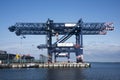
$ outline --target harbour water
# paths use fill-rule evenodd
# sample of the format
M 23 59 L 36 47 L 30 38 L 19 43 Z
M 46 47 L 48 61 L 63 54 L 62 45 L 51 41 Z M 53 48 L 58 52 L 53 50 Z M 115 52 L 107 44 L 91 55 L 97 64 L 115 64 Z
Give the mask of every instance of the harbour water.
M 120 63 L 102 63 L 104 62 L 99 63 L 95 62 L 96 63 L 91 63 L 91 68 L 49 68 L 51 69 L 45 68 L 20 68 L 18 69 L 19 68 L 9 69 L 0 69 L 0 80 L 120 80 Z

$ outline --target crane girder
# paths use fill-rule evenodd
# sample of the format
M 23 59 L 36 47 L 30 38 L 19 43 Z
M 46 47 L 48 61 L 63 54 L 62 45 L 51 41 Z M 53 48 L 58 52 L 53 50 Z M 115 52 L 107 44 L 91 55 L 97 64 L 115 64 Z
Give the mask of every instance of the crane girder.
M 28 31 L 24 30 L 26 31 L 20 31 L 18 30 L 14 33 L 17 33 L 15 34 L 19 36 L 20 35 L 46 35 L 48 33 L 45 31 Z M 83 35 L 104 35 L 108 32 L 105 31 L 83 31 Z M 62 32 L 58 32 L 58 34 L 62 35 L 67 34 L 67 32 L 63 32 L 62 34 Z M 54 36 L 56 33 L 53 33 Z
M 15 32 L 17 36 L 18 34 L 18 36 L 21 35 L 46 35 L 48 30 L 47 25 L 49 24 L 45 23 L 17 23 L 14 25 L 9 27 L 9 29 L 11 32 Z M 97 35 L 95 34 L 103 35 L 108 31 L 112 30 L 115 28 L 111 25 L 113 24 L 107 24 L 104 22 L 102 23 L 83 23 L 81 24 L 82 26 L 83 35 Z M 67 33 L 71 32 L 71 29 L 72 31 L 74 27 L 78 26 L 78 30 L 79 29 L 82 27 L 79 25 L 76 24 L 78 23 L 51 23 L 51 27 L 52 31 L 51 29 L 53 35 L 55 35 L 57 33 L 61 35 L 67 34 Z

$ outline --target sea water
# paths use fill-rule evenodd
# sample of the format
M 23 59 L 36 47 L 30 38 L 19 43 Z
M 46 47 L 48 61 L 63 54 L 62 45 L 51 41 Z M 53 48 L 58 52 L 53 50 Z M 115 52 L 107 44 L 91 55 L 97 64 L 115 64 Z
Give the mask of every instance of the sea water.
M 50 69 L 46 68 L 23 68 L 17 69 L 19 68 L 9 69 L 0 69 L 0 80 L 120 80 L 120 63 L 113 63 L 93 62 L 95 63 L 91 63 L 91 67 L 89 68 L 54 68 Z

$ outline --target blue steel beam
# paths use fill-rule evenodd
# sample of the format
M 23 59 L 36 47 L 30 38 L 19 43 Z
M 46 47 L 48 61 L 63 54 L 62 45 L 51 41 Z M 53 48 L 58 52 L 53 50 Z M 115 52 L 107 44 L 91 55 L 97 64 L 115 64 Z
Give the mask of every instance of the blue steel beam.
M 10 27 L 9 26 L 9 30 L 12 32 L 15 32 L 18 36 L 21 35 L 46 35 L 47 33 L 47 27 L 46 23 L 16 23 L 16 24 Z M 93 35 L 100 34 L 100 32 L 113 30 L 114 28 L 114 27 L 110 25 L 112 24 L 102 23 L 83 23 L 83 29 L 82 27 L 83 33 L 83 35 Z M 77 24 L 75 23 L 53 23 L 52 28 L 52 33 L 53 35 L 57 33 L 61 35 L 64 35 L 72 31 L 70 30 L 73 30 L 74 26 L 75 28 Z
M 10 27 L 9 28 L 10 31 L 13 32 L 19 29 L 22 30 L 29 30 L 32 31 L 30 30 L 39 31 L 37 30 L 42 31 L 46 31 L 47 30 L 46 23 L 16 23 L 16 24 Z M 111 28 L 111 30 L 113 30 L 113 26 L 109 25 L 111 24 L 107 25 L 107 23 L 103 22 L 105 23 L 83 23 L 83 30 L 87 30 L 92 31 L 90 30 L 94 31 L 101 30 L 106 30 L 106 28 Z M 61 30 L 65 30 L 63 29 L 67 30 L 65 29 L 71 29 L 75 27 L 76 25 L 76 23 L 53 23 L 53 30 L 60 32 L 58 31 Z M 73 25 L 75 26 L 72 26 Z

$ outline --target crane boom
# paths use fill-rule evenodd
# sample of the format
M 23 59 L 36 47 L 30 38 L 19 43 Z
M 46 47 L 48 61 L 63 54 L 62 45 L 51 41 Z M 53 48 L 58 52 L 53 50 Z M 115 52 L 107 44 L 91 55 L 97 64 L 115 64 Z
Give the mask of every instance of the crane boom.
M 22 35 L 46 35 L 47 33 L 47 24 L 45 23 L 16 23 L 16 24 L 10 27 L 9 26 L 9 30 L 12 32 L 15 32 L 17 36 Z M 114 28 L 111 23 L 111 25 L 106 25 L 105 21 L 104 23 L 84 23 L 82 24 L 83 28 L 82 26 L 83 35 L 104 35 L 106 32 L 107 31 L 113 30 Z M 76 27 L 77 23 L 52 23 L 52 33 L 53 35 L 57 33 L 61 35 L 67 34 L 68 33 L 72 30 L 73 30 L 74 27 Z M 78 29 L 80 29 L 79 27 Z

